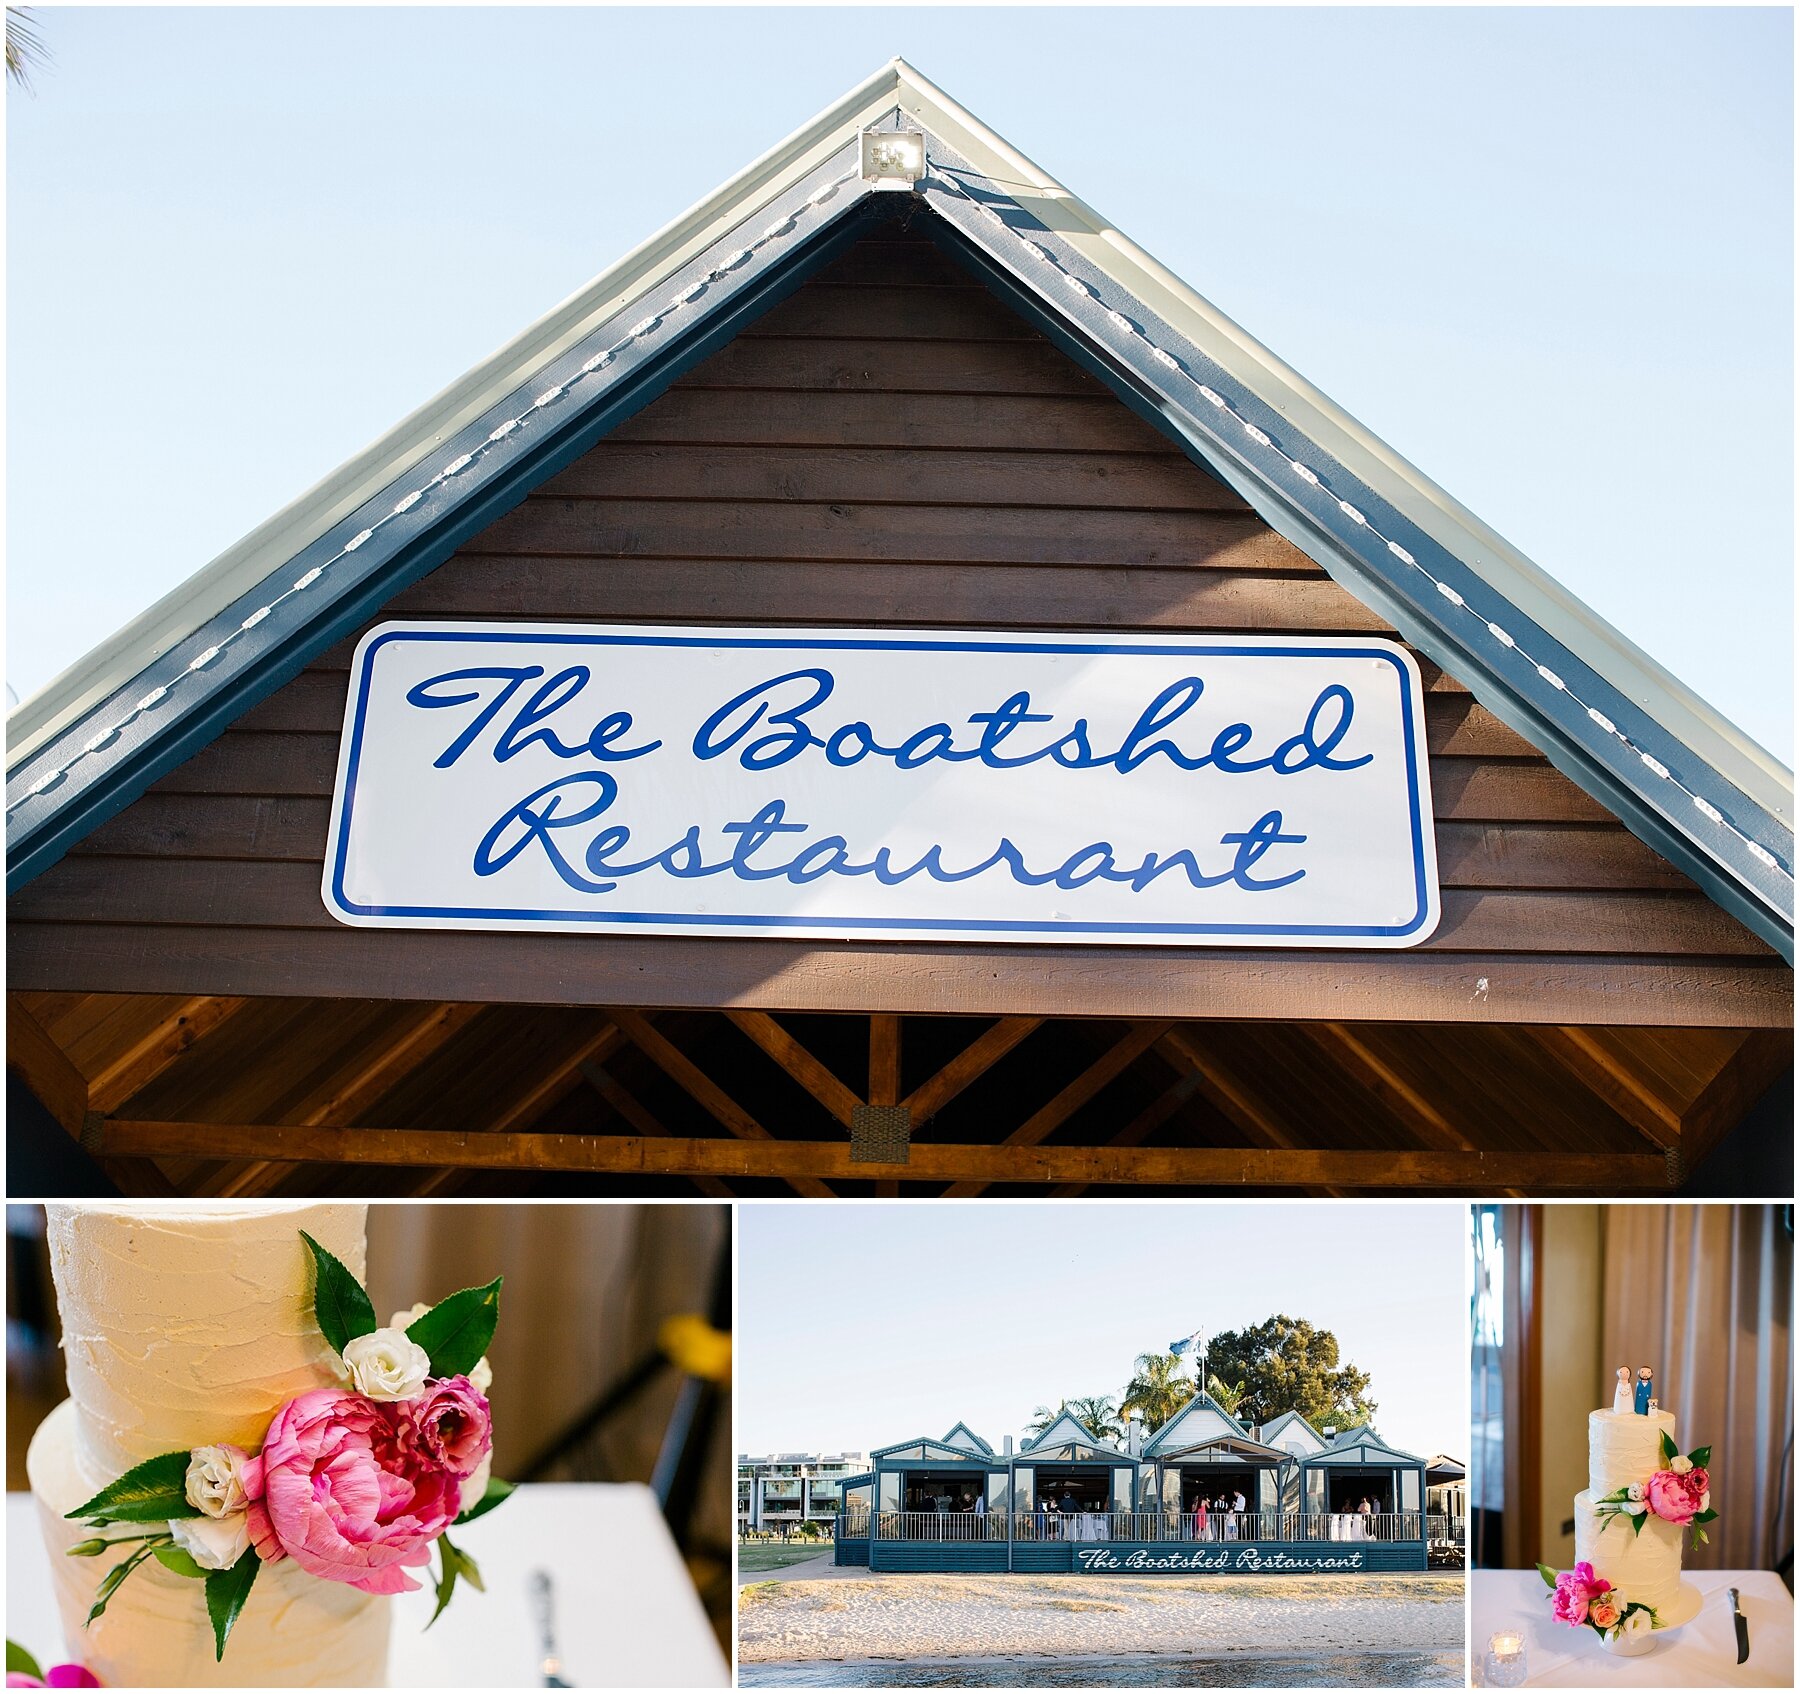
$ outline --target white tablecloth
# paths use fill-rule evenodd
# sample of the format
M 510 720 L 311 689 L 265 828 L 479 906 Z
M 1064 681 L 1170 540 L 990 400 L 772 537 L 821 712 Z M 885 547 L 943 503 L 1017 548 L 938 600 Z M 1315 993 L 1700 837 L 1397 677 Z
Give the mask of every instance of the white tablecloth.
M 526 1579 L 533 1569 L 547 1568 L 554 1579 L 557 1638 L 566 1682 L 589 1687 L 700 1687 L 729 1685 L 728 1667 L 653 1496 L 643 1485 L 559 1484 L 524 1486 L 502 1507 L 453 1535 L 458 1545 L 480 1562 L 486 1594 L 459 1587 L 451 1604 L 429 1633 L 422 1633 L 436 1601 L 430 1586 L 396 1597 L 389 1674 L 392 1686 L 532 1687 L 539 1685 L 539 1636 L 531 1611 Z M 71 1656 L 61 1647 L 48 1567 L 30 1495 L 7 1495 L 6 1633 L 47 1665 Z
M 1536 1571 L 1471 1571 L 1473 1661 L 1479 1681 L 1488 1642 L 1495 1632 L 1514 1629 L 1526 1638 L 1530 1686 L 1795 1686 L 1793 1598 L 1773 1572 L 1688 1571 L 1685 1576 L 1704 1596 L 1700 1614 L 1640 1657 L 1620 1657 L 1607 1652 L 1593 1632 L 1556 1622 L 1551 1612 L 1551 1594 Z M 1739 1666 L 1728 1587 L 1737 1586 L 1752 1648 L 1747 1662 Z

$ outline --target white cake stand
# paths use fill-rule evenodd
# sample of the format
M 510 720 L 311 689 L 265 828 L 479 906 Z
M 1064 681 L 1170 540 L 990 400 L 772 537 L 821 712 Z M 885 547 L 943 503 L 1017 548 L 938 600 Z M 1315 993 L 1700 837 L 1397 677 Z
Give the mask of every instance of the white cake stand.
M 1702 1606 L 1702 1595 L 1692 1583 L 1682 1582 L 1675 1601 L 1660 1611 L 1658 1627 L 1635 1636 L 1621 1634 L 1601 1638 L 1604 1650 L 1616 1656 L 1639 1656 L 1652 1650 L 1655 1645 L 1698 1616 Z

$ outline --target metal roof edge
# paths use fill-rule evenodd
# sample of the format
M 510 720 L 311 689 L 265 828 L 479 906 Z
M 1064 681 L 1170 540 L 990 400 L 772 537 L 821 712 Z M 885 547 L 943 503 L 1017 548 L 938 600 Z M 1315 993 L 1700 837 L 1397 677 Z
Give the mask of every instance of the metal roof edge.
M 903 110 L 931 128 L 989 176 L 1004 179 L 1013 198 L 1112 279 L 1224 365 L 1275 411 L 1355 473 L 1373 482 L 1398 510 L 1751 798 L 1793 827 L 1794 777 L 1791 770 L 1430 478 L 1094 209 L 904 62 L 896 61 Z
M 7 714 L 7 771 L 13 771 L 48 742 L 337 524 L 599 324 L 673 275 L 720 236 L 815 168 L 852 134 L 893 107 L 900 81 L 898 61 L 892 60 L 584 285 L 119 629 Z

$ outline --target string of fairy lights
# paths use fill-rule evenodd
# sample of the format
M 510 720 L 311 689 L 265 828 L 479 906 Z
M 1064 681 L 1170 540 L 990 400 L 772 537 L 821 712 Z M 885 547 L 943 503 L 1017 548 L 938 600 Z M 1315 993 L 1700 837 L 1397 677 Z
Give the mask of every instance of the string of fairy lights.
M 1503 625 L 1484 616 L 1456 588 L 1439 577 L 1353 503 L 1335 494 L 1327 478 L 1248 418 L 1226 398 L 1190 370 L 1184 360 L 1157 343 L 1142 326 L 1111 304 L 1089 283 L 1069 270 L 1030 234 L 1008 222 L 994 204 L 971 195 L 952 171 L 938 164 L 929 177 L 959 196 L 993 227 L 1011 237 L 1025 254 L 1054 274 L 1064 288 L 1095 303 L 1118 332 L 1140 343 L 1157 364 L 1185 380 L 1208 408 L 1237 425 L 1245 437 L 1294 478 L 1334 499 L 1343 516 L 1383 544 L 1390 555 L 1426 579 L 1451 608 L 1482 627 L 1490 640 L 1532 666 L 1544 682 L 1573 701 L 1601 731 L 1624 747 L 1654 776 L 1678 790 L 1710 824 L 1735 838 L 1754 859 L 1793 882 L 1793 874 L 1769 849 L 1732 823 L 1727 817 L 1556 672 L 1538 659 Z
M 183 671 L 149 690 L 113 721 L 85 741 L 74 756 L 40 774 L 5 811 L 8 818 L 29 800 L 57 785 L 82 761 L 106 748 L 131 722 L 162 705 L 191 678 L 205 671 L 285 603 L 313 588 L 335 566 L 376 539 L 384 529 L 415 508 L 435 490 L 468 471 L 534 417 L 564 401 L 579 386 L 589 382 L 637 342 L 644 339 L 767 246 L 793 234 L 809 214 L 824 206 L 861 174 L 854 168 L 824 183 L 765 228 L 755 239 L 723 256 L 705 275 L 692 281 L 630 327 L 621 338 L 586 359 L 572 375 L 537 394 L 529 404 L 496 425 L 479 444 L 455 456 L 409 490 L 386 513 L 342 543 L 332 556 L 308 570 L 245 617 L 238 627 L 194 655 Z

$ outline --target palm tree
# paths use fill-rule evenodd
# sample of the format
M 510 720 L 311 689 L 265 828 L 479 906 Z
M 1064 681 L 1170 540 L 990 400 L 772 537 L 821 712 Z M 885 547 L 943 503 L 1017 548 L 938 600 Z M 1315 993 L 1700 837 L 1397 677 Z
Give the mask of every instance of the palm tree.
M 31 72 L 49 63 L 50 54 L 29 8 L 7 7 L 5 21 L 5 61 L 7 78 L 28 93 L 31 89 Z
M 1032 1419 L 1027 1425 L 1027 1432 L 1033 1436 L 1042 1435 L 1050 1427 L 1068 1406 L 1067 1400 L 1059 1400 L 1056 1409 L 1041 1405 L 1035 1408 Z
M 1248 1385 L 1242 1380 L 1234 1386 L 1228 1386 L 1215 1374 L 1208 1374 L 1207 1392 L 1218 1406 L 1229 1415 L 1235 1417 L 1239 1406 L 1245 1397 Z
M 1133 1379 L 1127 1386 L 1121 1406 L 1122 1411 L 1138 1410 L 1143 1415 L 1147 1431 L 1153 1433 L 1177 1413 L 1194 1396 L 1194 1383 L 1182 1373 L 1182 1360 L 1173 1353 L 1145 1353 L 1136 1357 Z
M 1108 1395 L 1078 1397 L 1067 1402 L 1067 1410 L 1081 1421 L 1090 1432 L 1102 1438 L 1123 1436 L 1124 1432 L 1120 1406 L 1114 1398 Z

